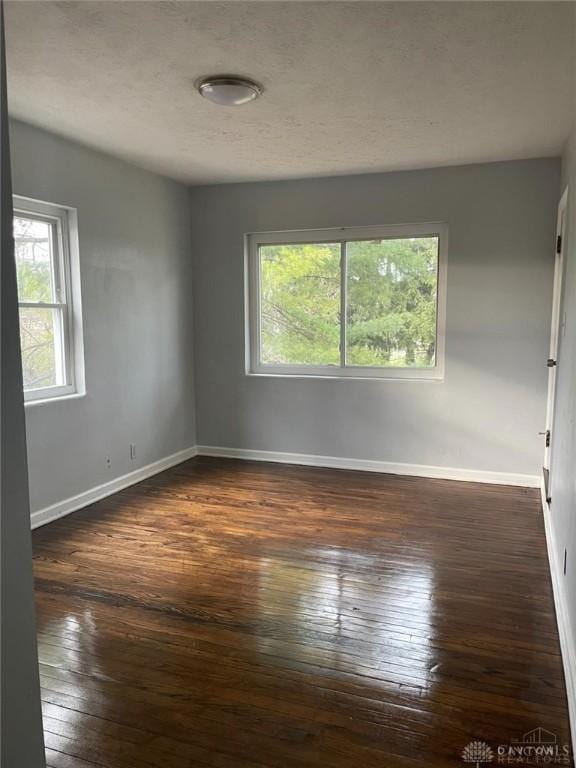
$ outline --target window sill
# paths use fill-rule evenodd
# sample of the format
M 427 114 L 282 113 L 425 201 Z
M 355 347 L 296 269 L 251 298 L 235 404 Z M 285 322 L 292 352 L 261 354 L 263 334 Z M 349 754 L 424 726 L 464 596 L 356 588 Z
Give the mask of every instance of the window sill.
M 358 375 L 325 374 L 311 373 L 294 373 L 262 372 L 248 371 L 244 374 L 248 377 L 280 379 L 288 380 L 291 379 L 336 380 L 341 381 L 386 382 L 409 383 L 444 383 L 444 375 L 439 373 L 425 376 L 414 376 Z
M 66 402 L 80 399 L 86 397 L 86 392 L 77 392 L 74 393 L 50 397 L 39 399 L 25 400 L 24 403 L 25 408 L 54 403 Z

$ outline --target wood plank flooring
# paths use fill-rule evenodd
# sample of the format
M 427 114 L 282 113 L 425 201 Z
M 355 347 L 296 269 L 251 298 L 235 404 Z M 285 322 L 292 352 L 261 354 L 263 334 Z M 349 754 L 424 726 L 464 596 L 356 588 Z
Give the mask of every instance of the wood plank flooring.
M 196 458 L 34 532 L 40 666 L 48 765 L 52 768 L 208 768 L 332 768 L 349 767 L 408 768 L 463 766 L 461 751 L 472 739 L 485 741 L 494 749 L 540 726 L 556 734 L 559 744 L 570 743 L 567 710 L 538 490 L 219 459 Z

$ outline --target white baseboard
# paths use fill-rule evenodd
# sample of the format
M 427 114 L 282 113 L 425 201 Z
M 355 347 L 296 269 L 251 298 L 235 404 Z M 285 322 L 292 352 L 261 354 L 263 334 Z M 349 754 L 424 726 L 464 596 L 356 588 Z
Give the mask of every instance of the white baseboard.
M 531 475 L 435 466 L 391 462 L 293 453 L 200 445 L 197 450 L 199 455 L 302 465 L 332 468 L 357 470 L 384 473 L 497 484 L 527 487 L 540 487 L 540 477 Z
M 178 452 L 100 485 L 92 488 L 82 493 L 32 513 L 31 518 L 32 529 L 39 527 L 91 504 L 187 460 L 196 456 L 198 452 L 197 447 L 195 446 Z
M 572 754 L 576 756 L 576 638 L 573 637 L 565 598 L 563 582 L 563 575 L 560 570 L 562 559 L 558 557 L 552 531 L 550 516 L 550 509 L 546 500 L 546 495 L 543 482 L 541 484 L 542 504 L 549 564 L 553 589 L 554 601 L 566 684 L 572 743 Z
M 193 446 L 90 489 L 82 493 L 32 513 L 31 522 L 33 529 L 62 517 L 191 458 L 200 455 L 331 468 L 347 469 L 413 476 L 531 487 L 538 487 L 540 483 L 539 477 L 529 475 L 421 465 L 282 452 L 207 446 Z

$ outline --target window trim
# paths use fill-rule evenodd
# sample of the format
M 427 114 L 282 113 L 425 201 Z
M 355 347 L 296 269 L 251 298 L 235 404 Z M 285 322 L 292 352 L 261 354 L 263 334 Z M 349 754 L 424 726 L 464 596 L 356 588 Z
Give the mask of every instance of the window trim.
M 62 346 L 64 351 L 66 384 L 43 387 L 31 390 L 24 390 L 25 406 L 84 396 L 85 392 L 84 361 L 78 235 L 77 212 L 74 208 L 14 194 L 13 199 L 13 215 L 46 220 L 54 224 L 54 251 L 57 256 L 54 261 L 55 282 L 63 294 L 58 302 L 27 302 L 18 300 L 18 307 L 39 307 L 49 309 L 60 308 L 64 319 L 61 330 Z
M 436 381 L 445 379 L 446 299 L 448 242 L 448 225 L 444 222 L 428 222 L 424 223 L 332 228 L 251 233 L 245 236 L 245 354 L 246 375 L 300 378 L 319 378 Z M 342 365 L 346 323 L 341 323 L 341 360 L 339 366 L 275 365 L 262 363 L 260 357 L 261 322 L 260 317 L 260 263 L 258 250 L 260 245 L 298 244 L 330 242 L 342 244 L 346 241 L 355 240 L 388 239 L 425 236 L 438 238 L 437 304 L 436 309 L 436 363 L 434 367 L 392 368 Z M 345 291 L 345 249 L 342 247 L 341 268 L 341 292 Z

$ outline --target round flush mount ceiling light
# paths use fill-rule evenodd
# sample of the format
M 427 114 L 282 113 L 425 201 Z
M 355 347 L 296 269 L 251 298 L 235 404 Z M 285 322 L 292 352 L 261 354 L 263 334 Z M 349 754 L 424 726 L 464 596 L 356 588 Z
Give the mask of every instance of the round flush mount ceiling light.
M 228 75 L 220 75 L 203 78 L 195 85 L 202 96 L 216 104 L 223 106 L 236 106 L 244 104 L 256 99 L 261 95 L 263 89 L 260 84 L 248 78 Z

